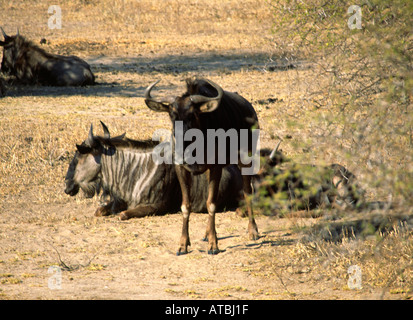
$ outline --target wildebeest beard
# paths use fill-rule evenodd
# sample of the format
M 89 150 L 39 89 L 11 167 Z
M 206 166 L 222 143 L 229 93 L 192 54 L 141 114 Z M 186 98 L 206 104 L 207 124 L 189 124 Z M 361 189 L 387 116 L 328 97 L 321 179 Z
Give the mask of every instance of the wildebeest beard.
M 98 177 L 96 180 L 92 181 L 87 184 L 80 184 L 80 187 L 84 193 L 86 198 L 92 198 L 95 194 L 99 194 L 100 193 L 100 189 L 101 183 L 100 184 L 101 179 Z
M 87 183 L 81 183 L 77 184 L 72 180 L 66 180 L 66 184 L 65 193 L 71 196 L 75 196 L 79 191 L 80 189 L 83 191 L 86 198 L 91 198 L 96 194 L 100 195 L 99 194 L 101 189 L 101 177 L 99 176 L 94 180 L 90 181 Z

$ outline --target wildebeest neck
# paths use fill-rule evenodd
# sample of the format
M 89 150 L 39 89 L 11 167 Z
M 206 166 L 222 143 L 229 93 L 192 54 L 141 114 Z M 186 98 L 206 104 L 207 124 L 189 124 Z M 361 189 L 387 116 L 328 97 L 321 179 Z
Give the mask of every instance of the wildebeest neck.
M 142 199 L 147 200 L 146 198 L 151 197 L 148 194 L 154 186 L 154 180 L 161 184 L 163 177 L 159 173 L 167 167 L 155 164 L 152 158 L 152 153 L 153 149 L 147 143 L 143 143 L 146 148 L 136 148 L 142 142 L 128 140 L 123 142 L 124 145 L 115 147 L 114 144 L 104 146 L 104 151 L 102 155 L 101 165 L 102 183 L 103 189 L 109 191 L 111 195 L 115 196 L 129 203 L 140 203 Z M 130 144 L 129 148 L 124 144 Z M 159 177 L 155 178 L 158 173 Z

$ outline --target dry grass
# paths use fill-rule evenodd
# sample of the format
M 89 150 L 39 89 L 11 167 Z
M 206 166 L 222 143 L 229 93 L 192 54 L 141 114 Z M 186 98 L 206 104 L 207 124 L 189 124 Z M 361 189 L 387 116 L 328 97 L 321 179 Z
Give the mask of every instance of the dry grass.
M 171 252 L 165 243 L 176 240 L 173 235 L 165 234 L 162 220 L 149 219 L 122 223 L 91 218 L 97 199 L 87 200 L 79 196 L 74 200 L 63 193 L 64 176 L 76 144 L 85 139 L 91 122 L 95 127 L 95 133 L 102 133 L 99 121 L 105 121 L 113 136 L 126 132 L 131 138 L 150 138 L 154 129 L 171 127 L 167 115 L 155 115 L 146 108 L 142 98 L 144 88 L 155 79 L 162 79 L 157 94 L 166 95 L 182 91 L 183 78 L 197 74 L 209 77 L 230 91 L 237 91 L 254 104 L 262 126 L 261 147 L 272 147 L 280 138 L 284 141 L 281 148 L 289 156 L 299 160 L 320 163 L 340 162 L 358 175 L 361 183 L 368 190 L 368 200 L 388 201 L 389 189 L 369 184 L 374 177 L 365 156 L 351 155 L 331 143 L 331 136 L 337 137 L 343 128 L 339 121 L 330 117 L 339 106 L 321 107 L 307 95 L 328 86 L 333 79 L 322 75 L 318 66 L 297 57 L 294 69 L 284 70 L 278 66 L 286 64 L 285 54 L 275 42 L 271 29 L 276 20 L 268 2 L 251 0 L 202 2 L 194 0 L 143 1 L 121 0 L 109 1 L 81 0 L 61 1 L 63 25 L 62 30 L 50 30 L 47 26 L 49 0 L 0 2 L 0 20 L 6 32 L 13 34 L 19 27 L 21 33 L 37 43 L 44 37 L 47 41 L 45 49 L 62 54 L 75 54 L 90 61 L 101 85 L 89 88 L 46 88 L 21 86 L 9 89 L 8 96 L 0 100 L 0 206 L 3 232 L 0 237 L 7 244 L 0 257 L 0 266 L 8 270 L 23 268 L 24 263 L 32 263 L 24 274 L 38 274 L 30 277 L 12 271 L 2 272 L 0 279 L 3 285 L 19 286 L 29 282 L 35 291 L 39 275 L 37 270 L 57 263 L 56 254 L 49 241 L 60 251 L 66 251 L 63 260 L 74 265 L 81 264 L 99 253 L 99 258 L 81 271 L 86 273 L 71 275 L 74 284 L 80 278 L 96 277 L 112 284 L 119 275 L 111 272 L 113 257 L 119 258 L 119 267 L 126 272 L 123 263 L 134 267 L 138 262 L 149 263 L 154 247 L 165 256 Z M 277 222 L 276 232 L 269 225 L 259 225 L 265 236 L 261 242 L 245 245 L 234 263 L 226 262 L 240 244 L 235 244 L 217 259 L 234 273 L 238 272 L 248 279 L 259 279 L 253 285 L 240 282 L 220 284 L 213 281 L 222 271 L 218 262 L 195 252 L 156 279 L 156 288 L 166 297 L 229 299 L 236 297 L 256 299 L 337 298 L 341 299 L 366 296 L 379 290 L 379 297 L 412 298 L 412 260 L 413 256 L 411 218 L 400 224 L 394 224 L 384 233 L 375 227 L 366 235 L 338 234 L 334 242 L 326 236 L 360 218 L 363 213 L 338 212 L 336 226 L 326 220 L 288 218 Z M 371 146 L 371 161 L 381 157 L 396 163 L 385 179 L 393 180 L 399 168 L 411 167 L 410 158 L 401 152 L 402 148 L 375 149 Z M 362 268 L 363 290 L 356 292 L 347 288 L 348 266 L 357 264 Z M 209 273 L 193 275 L 194 280 L 185 287 L 174 285 L 182 280 L 182 268 L 188 268 L 191 263 L 199 267 L 207 265 Z M 378 211 L 379 216 L 413 215 L 405 200 L 401 206 L 386 212 Z M 234 234 L 235 243 L 245 240 L 237 238 L 239 220 L 231 217 L 227 227 L 218 232 Z M 11 255 L 16 247 L 33 255 L 31 262 L 22 255 Z M 344 138 L 337 143 L 351 148 L 351 141 Z M 33 248 L 22 249 L 32 240 L 40 241 Z M 146 231 L 146 238 L 139 238 L 140 228 L 157 231 Z M 151 275 L 144 275 L 141 286 L 146 287 Z M 93 240 L 76 240 L 84 234 L 92 235 Z M 22 289 L 20 298 L 34 297 Z M 25 228 L 31 227 L 33 234 L 24 235 Z M 408 194 L 412 192 L 405 184 L 402 188 Z M 400 146 L 408 147 L 408 141 L 402 140 Z M 12 239 L 26 239 L 20 245 Z M 162 281 L 168 284 L 163 287 L 157 284 Z M 170 222 L 178 219 L 163 217 Z M 304 234 L 306 241 L 298 241 Z
M 302 263 L 312 261 L 310 263 L 313 273 L 333 279 L 346 279 L 345 275 L 349 267 L 353 265 L 359 266 L 361 270 L 362 280 L 362 285 L 363 289 L 382 288 L 381 299 L 389 288 L 391 293 L 403 293 L 405 298 L 411 298 L 412 294 L 412 289 L 411 284 L 413 280 L 413 272 L 411 262 L 413 251 L 411 239 L 411 227 L 406 222 L 393 227 L 387 234 L 375 235 L 362 239 L 356 239 L 350 236 L 349 238 L 344 237 L 340 242 L 333 243 L 329 243 L 319 239 L 315 241 L 311 242 L 300 243 L 294 248 L 292 256 Z
M 153 0 L 138 1 L 126 0 L 104 1 L 90 1 L 74 0 L 61 3 L 62 13 L 62 29 L 56 29 L 50 30 L 47 25 L 49 15 L 46 8 L 51 4 L 47 1 L 39 1 L 34 4 L 30 3 L 32 18 L 29 22 L 25 18 L 28 2 L 8 3 L 3 3 L 1 19 L 8 22 L 6 31 L 11 33 L 20 28 L 25 34 L 30 33 L 35 39 L 44 37 L 51 42 L 51 47 L 66 52 L 65 44 L 70 45 L 70 53 L 78 53 L 93 48 L 95 53 L 101 52 L 117 54 L 121 53 L 138 54 L 157 53 L 161 51 L 165 54 L 175 51 L 226 50 L 248 49 L 254 50 L 268 44 L 266 39 L 271 33 L 270 29 L 273 19 L 269 5 L 264 1 L 245 0 L 241 1 L 215 1 L 203 2 L 188 0 L 157 1 Z

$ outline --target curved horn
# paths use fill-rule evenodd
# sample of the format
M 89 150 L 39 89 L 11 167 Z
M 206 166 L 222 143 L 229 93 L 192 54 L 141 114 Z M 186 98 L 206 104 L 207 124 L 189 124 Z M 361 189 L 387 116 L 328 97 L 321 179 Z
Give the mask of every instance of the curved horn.
M 168 112 L 169 110 L 170 103 L 157 101 L 151 97 L 151 90 L 158 84 L 160 80 L 157 80 L 149 86 L 147 88 L 144 93 L 145 101 L 146 105 L 152 110 L 158 112 Z
M 218 85 L 212 81 L 210 80 L 205 79 L 206 82 L 214 88 L 217 92 L 217 96 L 215 97 L 209 97 L 202 95 L 191 95 L 190 98 L 191 102 L 199 104 L 200 103 L 204 104 L 200 107 L 200 112 L 210 112 L 215 110 L 219 105 L 221 99 L 223 95 L 223 89 Z
M 145 99 L 149 100 L 153 100 L 150 94 L 152 89 L 161 81 L 159 80 L 156 81 L 146 88 L 145 93 L 144 92 Z
M 6 39 L 10 37 L 7 35 L 2 27 L 0 27 L 2 33 L 4 37 L 4 39 Z
M 269 159 L 273 160 L 274 159 L 279 147 L 281 143 L 281 140 L 280 140 L 274 149 L 269 156 Z
M 89 132 L 88 137 L 85 142 L 89 147 L 92 147 L 93 145 L 94 140 L 93 131 L 93 124 L 91 124 Z
M 104 138 L 109 139 L 110 139 L 110 134 L 107 126 L 101 121 L 100 120 L 104 133 Z

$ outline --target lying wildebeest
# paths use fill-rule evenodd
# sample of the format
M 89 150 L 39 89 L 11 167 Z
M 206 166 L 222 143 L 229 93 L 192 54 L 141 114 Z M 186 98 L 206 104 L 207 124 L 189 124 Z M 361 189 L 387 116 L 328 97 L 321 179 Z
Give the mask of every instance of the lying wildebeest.
M 121 136 L 111 138 L 107 127 L 102 123 L 105 136 L 94 136 L 92 125 L 88 137 L 81 145 L 77 145 L 77 150 L 74 157 L 69 166 L 65 180 L 66 184 L 65 193 L 74 196 L 81 188 L 86 196 L 91 198 L 103 188 L 103 197 L 110 196 L 110 202 L 98 208 L 95 215 L 101 216 L 120 212 L 120 218 L 124 220 L 134 217 L 142 217 L 150 215 L 158 215 L 180 210 L 181 194 L 174 165 L 154 162 L 153 157 L 153 150 L 160 143 L 149 140 L 145 141 L 132 140 Z M 220 186 L 217 205 L 220 209 L 236 207 L 242 192 L 242 179 L 237 166 L 229 166 L 223 173 L 222 182 Z M 206 175 L 195 176 L 192 186 L 191 198 L 195 212 L 206 212 L 207 187 L 208 185 Z
M 23 37 L 18 33 L 14 36 L 8 36 L 0 26 L 5 41 L 0 41 L 0 46 L 3 46 L 3 59 L 1 65 L 1 72 L 8 73 L 16 77 L 19 82 L 26 84 L 35 84 L 55 86 L 76 86 L 93 85 L 95 82 L 95 77 L 91 70 L 89 65 L 83 60 L 75 56 L 65 56 L 48 53 Z
M 289 161 L 278 149 L 279 144 L 264 160 L 265 163 L 260 170 L 259 174 L 255 177 L 254 186 L 256 190 L 258 204 L 266 210 L 278 213 L 283 210 L 312 210 L 318 208 L 328 208 L 335 207 L 344 208 L 349 207 L 356 208 L 362 206 L 364 202 L 364 191 L 357 185 L 355 175 L 348 170 L 344 166 L 337 164 L 333 164 L 325 166 L 319 166 L 307 164 L 300 164 Z M 263 149 L 261 155 L 266 154 Z
M 237 140 L 223 146 L 213 140 L 212 147 L 215 157 L 210 158 L 211 152 L 204 143 L 202 162 L 190 157 L 179 162 L 176 169 L 182 192 L 182 203 L 181 208 L 183 215 L 183 225 L 179 248 L 177 254 L 185 254 L 190 243 L 188 231 L 190 213 L 194 210 L 192 201 L 190 197 L 194 176 L 207 171 L 209 186 L 207 205 L 209 216 L 206 234 L 208 235 L 208 254 L 215 254 L 219 252 L 215 226 L 215 214 L 219 187 L 223 168 L 233 162 L 234 158 L 240 168 L 246 165 L 242 157 L 249 152 L 255 154 L 257 146 L 257 140 L 254 141 L 252 129 L 258 127 L 258 120 L 255 110 L 248 101 L 236 93 L 225 91 L 218 85 L 209 80 L 196 78 L 186 80 L 187 89 L 184 94 L 175 98 L 170 102 L 155 99 L 151 97 L 151 91 L 159 81 L 152 84 L 145 90 L 145 102 L 149 108 L 155 111 L 168 113 L 173 125 L 174 136 L 200 133 L 203 139 L 210 138 L 211 130 L 215 132 L 235 133 Z M 249 220 L 248 232 L 251 239 L 258 239 L 258 229 L 254 219 L 249 195 L 252 194 L 251 175 L 243 174 L 243 189 L 247 205 Z M 187 147 L 197 141 L 184 139 L 184 141 L 175 141 L 174 149 L 182 142 L 185 152 Z M 243 144 L 241 131 L 248 133 L 244 138 L 248 142 L 242 151 L 241 147 Z M 224 152 L 224 156 L 219 159 L 218 154 Z

